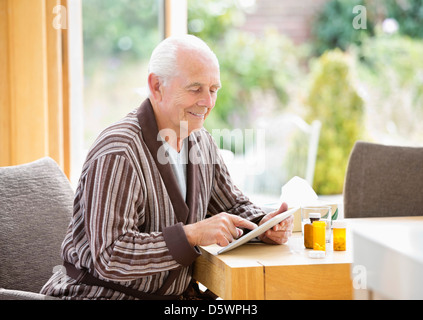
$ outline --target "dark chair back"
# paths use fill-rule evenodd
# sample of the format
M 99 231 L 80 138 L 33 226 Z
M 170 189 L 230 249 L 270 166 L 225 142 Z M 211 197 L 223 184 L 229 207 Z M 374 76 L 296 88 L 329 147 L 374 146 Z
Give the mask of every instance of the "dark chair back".
M 423 148 L 395 146 L 389 146 L 358 141 L 355 145 L 350 156 L 344 187 L 344 214 L 345 218 L 409 216 L 423 215 Z

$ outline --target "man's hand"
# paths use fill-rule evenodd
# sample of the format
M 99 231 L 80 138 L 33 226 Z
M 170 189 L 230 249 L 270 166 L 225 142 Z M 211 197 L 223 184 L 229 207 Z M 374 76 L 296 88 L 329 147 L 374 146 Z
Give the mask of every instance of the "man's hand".
M 257 225 L 249 221 L 238 216 L 223 212 L 219 214 L 193 224 L 185 225 L 184 228 L 189 243 L 193 246 L 197 245 L 204 246 L 213 244 L 217 244 L 220 246 L 226 246 L 235 239 L 240 237 L 243 233 L 238 227 L 252 230 L 258 227 Z
M 292 215 L 287 218 L 264 233 L 259 236 L 260 240 L 266 243 L 273 244 L 282 244 L 287 242 L 289 237 L 292 235 L 294 217 Z M 283 203 L 279 209 L 266 215 L 261 221 L 259 225 L 260 225 L 277 215 L 283 212 L 287 211 L 288 207 L 286 203 Z

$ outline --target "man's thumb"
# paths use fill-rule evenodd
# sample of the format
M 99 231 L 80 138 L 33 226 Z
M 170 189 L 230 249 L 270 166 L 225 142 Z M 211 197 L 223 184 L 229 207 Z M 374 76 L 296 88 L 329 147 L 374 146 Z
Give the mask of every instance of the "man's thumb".
M 275 216 L 279 214 L 288 210 L 288 206 L 286 202 L 283 202 L 280 207 L 279 209 L 274 212 L 273 212 L 272 216 Z

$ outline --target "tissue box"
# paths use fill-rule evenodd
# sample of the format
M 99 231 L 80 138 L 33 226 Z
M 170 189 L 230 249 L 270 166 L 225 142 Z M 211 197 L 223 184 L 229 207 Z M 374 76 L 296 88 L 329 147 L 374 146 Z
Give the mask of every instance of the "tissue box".
M 303 205 L 303 207 L 312 206 L 330 206 L 331 210 L 332 220 L 336 220 L 338 216 L 338 204 L 336 203 L 327 202 L 323 201 L 316 201 L 309 205 Z M 293 232 L 301 232 L 302 230 L 301 219 L 301 209 L 298 209 L 294 214 L 294 225 Z M 267 213 L 269 213 L 278 209 L 280 204 L 275 203 L 261 208 Z M 289 206 L 289 210 L 290 209 L 294 206 Z

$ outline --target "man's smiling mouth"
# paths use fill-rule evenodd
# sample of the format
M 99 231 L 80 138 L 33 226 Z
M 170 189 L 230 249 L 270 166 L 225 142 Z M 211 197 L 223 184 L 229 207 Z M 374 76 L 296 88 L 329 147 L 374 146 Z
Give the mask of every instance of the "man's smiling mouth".
M 189 111 L 188 112 L 188 113 L 196 117 L 204 119 L 205 115 L 204 113 L 196 113 Z

